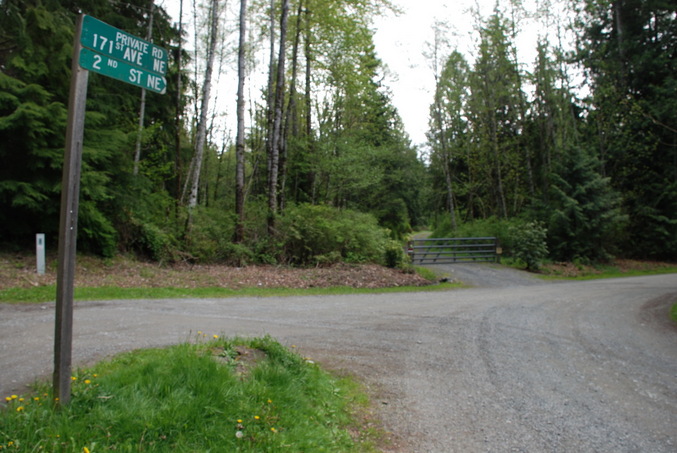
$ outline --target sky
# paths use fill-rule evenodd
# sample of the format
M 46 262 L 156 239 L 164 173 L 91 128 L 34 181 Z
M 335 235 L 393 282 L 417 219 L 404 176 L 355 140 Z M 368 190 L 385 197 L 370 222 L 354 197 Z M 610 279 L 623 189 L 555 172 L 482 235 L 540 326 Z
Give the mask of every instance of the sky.
M 475 20 L 469 8 L 478 7 L 483 17 L 488 17 L 493 11 L 496 0 L 391 0 L 403 12 L 397 16 L 391 13 L 374 19 L 374 41 L 377 55 L 387 67 L 384 83 L 391 91 L 393 103 L 402 118 L 405 130 L 415 145 L 422 145 L 426 142 L 425 134 L 428 128 L 429 107 L 433 100 L 434 86 L 434 76 L 430 61 L 425 55 L 434 38 L 433 27 L 436 21 L 446 23 L 448 31 L 447 38 L 452 48 L 464 54 L 471 64 L 477 37 L 474 32 Z M 538 30 L 533 21 L 525 20 L 520 25 L 520 33 L 517 39 L 518 58 L 524 64 L 530 66 L 535 59 Z M 216 98 L 217 107 L 229 111 L 234 110 L 235 86 L 234 77 L 226 77 L 218 85 L 218 93 L 212 93 Z M 178 0 L 159 0 L 158 4 L 162 5 L 172 17 L 178 18 Z M 538 0 L 521 0 L 526 10 L 534 10 Z M 184 17 L 192 2 L 184 1 Z M 229 0 L 230 11 L 240 2 Z M 234 114 L 227 113 L 227 117 L 234 119 Z M 230 21 L 237 17 L 229 17 Z
M 419 145 L 425 142 L 425 133 L 428 128 L 429 107 L 433 100 L 434 88 L 434 75 L 430 58 L 425 56 L 434 40 L 433 28 L 436 21 L 448 23 L 450 44 L 466 55 L 471 53 L 473 39 L 471 35 L 473 23 L 472 17 L 468 9 L 473 2 L 466 0 L 447 1 L 441 0 L 399 0 L 394 3 L 403 11 L 401 15 L 388 14 L 375 20 L 375 45 L 378 56 L 388 68 L 389 75 L 384 82 L 391 90 L 393 103 L 397 109 L 413 144 Z M 493 3 L 493 1 L 480 0 L 480 3 Z
M 388 67 L 392 75 L 385 82 L 392 90 L 393 102 L 403 120 L 406 130 L 414 145 L 421 145 L 426 141 L 425 134 L 428 128 L 429 108 L 433 101 L 434 91 L 434 75 L 430 60 L 426 55 L 430 46 L 434 41 L 433 29 L 435 22 L 445 22 L 448 30 L 446 37 L 451 50 L 457 50 L 463 54 L 468 62 L 472 64 L 478 36 L 475 30 L 475 20 L 470 8 L 479 8 L 482 17 L 487 17 L 493 13 L 496 0 L 395 0 L 394 3 L 404 12 L 398 16 L 389 15 L 377 18 L 375 22 L 375 47 L 380 58 Z M 524 19 L 520 24 L 516 45 L 520 64 L 531 66 L 536 57 L 536 44 L 540 28 L 533 20 Z M 536 9 L 537 0 L 523 0 L 522 3 L 528 12 Z

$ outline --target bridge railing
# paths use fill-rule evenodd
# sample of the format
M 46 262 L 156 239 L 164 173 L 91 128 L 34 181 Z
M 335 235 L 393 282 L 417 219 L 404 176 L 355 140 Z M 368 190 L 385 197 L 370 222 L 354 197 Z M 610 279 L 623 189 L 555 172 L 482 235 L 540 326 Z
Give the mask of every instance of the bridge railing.
M 499 262 L 500 249 L 497 238 L 493 237 L 471 237 L 469 238 L 439 238 L 415 239 L 408 242 L 408 253 L 411 258 L 413 264 L 439 264 L 477 262 Z

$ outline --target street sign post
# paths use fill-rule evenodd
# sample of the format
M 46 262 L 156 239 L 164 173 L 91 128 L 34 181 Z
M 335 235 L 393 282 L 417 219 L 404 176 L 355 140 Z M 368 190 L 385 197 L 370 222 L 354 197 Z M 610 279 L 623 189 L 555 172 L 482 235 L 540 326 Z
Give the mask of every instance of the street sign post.
M 74 42 L 67 128 L 63 170 L 59 234 L 55 324 L 53 389 L 55 401 L 61 406 L 69 403 L 71 395 L 73 309 L 74 277 L 75 269 L 80 175 L 82 155 L 87 87 L 89 70 L 162 94 L 166 91 L 167 50 L 81 13 L 78 18 Z

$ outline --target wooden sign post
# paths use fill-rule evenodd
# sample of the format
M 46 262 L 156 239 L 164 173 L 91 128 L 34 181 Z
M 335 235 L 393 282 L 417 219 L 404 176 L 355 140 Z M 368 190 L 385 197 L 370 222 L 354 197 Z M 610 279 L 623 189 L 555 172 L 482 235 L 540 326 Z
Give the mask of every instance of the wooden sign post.
M 81 13 L 77 20 L 72 61 L 72 67 L 62 184 L 57 280 L 54 357 L 53 390 L 55 401 L 61 406 L 69 403 L 71 395 L 73 316 L 73 302 L 80 181 L 88 76 L 90 70 L 163 94 L 166 88 L 167 51 L 150 43 Z

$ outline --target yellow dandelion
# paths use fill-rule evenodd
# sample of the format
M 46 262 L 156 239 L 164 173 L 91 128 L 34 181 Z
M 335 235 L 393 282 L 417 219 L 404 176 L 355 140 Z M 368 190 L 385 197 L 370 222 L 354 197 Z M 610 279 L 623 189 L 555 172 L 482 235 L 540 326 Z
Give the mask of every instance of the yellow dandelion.
M 199 330 L 198 332 L 197 330 L 197 334 L 199 335 L 202 335 L 203 333 L 203 332 Z
M 90 451 L 87 447 L 83 447 L 83 453 L 90 453 Z
M 237 423 L 241 423 L 244 421 L 240 419 L 239 420 L 238 418 Z
M 22 412 L 24 409 L 24 407 L 22 406 L 18 406 L 16 409 L 17 412 Z
M 13 400 L 18 398 L 18 396 L 16 395 L 11 395 L 11 399 Z
M 272 400 L 270 399 L 267 400 L 268 404 L 272 404 Z
M 38 401 L 41 399 L 38 397 L 34 397 L 33 400 L 37 402 Z
M 255 415 L 254 418 L 255 420 L 259 420 L 261 418 L 257 415 Z
M 276 433 L 277 431 L 275 427 L 272 427 L 270 428 L 271 432 Z
M 22 398 L 19 398 L 18 400 L 19 402 L 23 402 L 24 400 L 23 396 Z
M 71 379 L 72 381 L 76 381 L 78 378 L 74 376 L 72 376 Z
M 98 374 L 93 374 L 92 376 L 95 378 L 99 377 L 98 376 Z
M 83 382 L 86 384 L 90 384 L 92 382 L 88 379 L 87 379 Z
M 5 399 L 8 403 L 9 402 L 13 399 L 12 398 L 8 396 L 9 397 L 5 397 Z
M 213 334 L 213 338 L 215 339 L 218 339 L 219 337 L 219 336 L 215 334 L 214 336 Z

